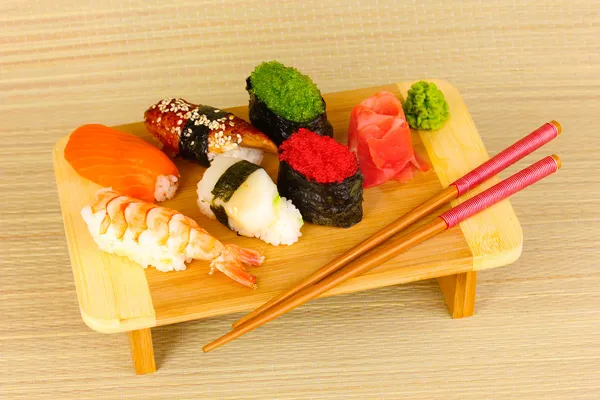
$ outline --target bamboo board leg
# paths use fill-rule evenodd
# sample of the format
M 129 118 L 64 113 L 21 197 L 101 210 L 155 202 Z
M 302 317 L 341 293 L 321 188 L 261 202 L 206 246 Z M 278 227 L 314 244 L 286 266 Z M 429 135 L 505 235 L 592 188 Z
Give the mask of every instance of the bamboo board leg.
M 471 272 L 461 273 L 437 278 L 437 280 L 448 308 L 453 318 L 460 318 L 472 316 L 474 312 L 474 308 L 476 288 L 476 271 Z
M 152 373 L 156 371 L 154 353 L 150 328 L 149 328 L 127 332 L 130 344 L 132 359 L 135 372 L 139 375 Z

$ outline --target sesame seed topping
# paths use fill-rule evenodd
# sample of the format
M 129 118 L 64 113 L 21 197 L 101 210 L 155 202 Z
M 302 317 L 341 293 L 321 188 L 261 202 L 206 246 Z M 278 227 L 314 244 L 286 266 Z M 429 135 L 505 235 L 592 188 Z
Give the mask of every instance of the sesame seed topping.
M 177 125 L 181 125 L 183 121 L 180 119 L 177 121 Z
M 162 100 L 158 104 L 154 105 L 157 106 L 161 112 L 173 112 L 177 113 L 183 111 L 189 111 L 189 105 L 183 99 L 177 98 L 166 98 Z
M 156 121 L 158 124 L 161 120 L 161 117 L 158 117 Z

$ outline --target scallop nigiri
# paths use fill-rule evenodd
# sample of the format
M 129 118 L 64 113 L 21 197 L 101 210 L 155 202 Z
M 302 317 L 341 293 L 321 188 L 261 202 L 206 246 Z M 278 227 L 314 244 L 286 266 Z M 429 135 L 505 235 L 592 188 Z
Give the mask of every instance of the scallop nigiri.
M 70 136 L 64 151 L 65 158 L 78 174 L 104 187 L 110 187 L 121 193 L 147 202 L 162 201 L 173 197 L 177 189 L 179 181 L 179 172 L 172 160 L 158 148 L 134 135 L 98 124 L 88 124 L 77 128 Z
M 275 246 L 282 245 L 291 245 L 296 242 L 301 235 L 300 229 L 304 223 L 301 214 L 291 201 L 279 195 L 277 187 L 263 168 L 247 161 L 225 156 L 216 156 L 212 163 L 197 186 L 198 204 L 201 212 L 210 218 L 215 219 L 242 236 L 255 237 Z
M 145 126 L 163 146 L 163 150 L 173 157 L 180 156 L 185 159 L 192 160 L 208 168 L 212 159 L 217 155 L 224 155 L 249 161 L 258 164 L 262 161 L 264 151 L 277 155 L 277 147 L 269 137 L 247 122 L 229 112 L 206 105 L 200 105 L 192 104 L 181 98 L 166 98 L 151 106 L 144 114 Z
M 229 244 L 223 244 L 198 225 L 195 221 L 177 211 L 138 200 L 109 189 L 101 189 L 92 203 L 82 209 L 81 213 L 94 240 L 102 251 L 127 257 L 145 267 L 152 266 L 163 272 L 186 269 L 186 262 L 190 262 L 194 259 L 211 261 L 211 270 L 216 269 L 222 272 L 235 281 L 249 287 L 255 287 L 256 277 L 246 271 L 244 265 L 259 266 L 265 259 L 259 252 Z

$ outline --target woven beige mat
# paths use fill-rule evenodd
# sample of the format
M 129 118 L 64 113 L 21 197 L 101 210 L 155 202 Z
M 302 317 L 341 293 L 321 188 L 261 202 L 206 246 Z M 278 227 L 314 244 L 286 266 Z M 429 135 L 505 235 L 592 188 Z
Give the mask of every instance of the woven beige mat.
M 600 386 L 600 276 L 598 261 L 600 246 L 600 189 L 598 172 L 600 80 L 600 11 L 597 1 L 416 1 L 233 1 L 180 2 L 115 0 L 91 2 L 5 0 L 0 6 L 1 255 L 0 260 L 0 397 L 4 399 L 128 398 L 151 399 L 225 398 L 230 399 L 384 399 L 598 398 Z M 276 58 L 309 74 L 325 92 L 431 77 L 447 79 L 460 89 L 490 153 L 495 153 L 549 119 L 561 121 L 565 135 L 510 170 L 514 171 L 552 151 L 562 155 L 565 169 L 551 179 L 516 196 L 512 202 L 525 230 L 523 257 L 511 266 L 479 273 L 475 317 L 462 320 L 451 320 L 434 280 L 316 301 L 210 354 L 202 354 L 201 346 L 224 332 L 237 315 L 153 329 L 159 371 L 151 376 L 134 377 L 125 335 L 102 335 L 89 330 L 80 319 L 49 155 L 54 142 L 80 124 L 95 122 L 111 125 L 142 120 L 142 110 L 165 95 L 226 107 L 245 103 L 244 79 L 258 62 Z

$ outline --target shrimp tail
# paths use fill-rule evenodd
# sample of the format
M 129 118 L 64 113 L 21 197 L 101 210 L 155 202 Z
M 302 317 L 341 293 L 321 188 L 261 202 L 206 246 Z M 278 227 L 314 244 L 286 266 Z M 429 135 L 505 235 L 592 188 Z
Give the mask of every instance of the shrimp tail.
M 211 262 L 211 267 L 217 269 L 232 279 L 245 286 L 255 289 L 257 288 L 255 276 L 247 272 L 244 264 L 255 266 L 260 265 L 265 258 L 257 252 L 249 249 L 244 249 L 234 245 L 225 245 L 221 254 Z
M 259 266 L 263 263 L 265 258 L 260 251 L 244 248 L 238 246 L 236 245 L 230 244 L 225 246 L 229 248 L 229 250 L 236 253 L 239 260 L 244 264 L 253 267 Z

